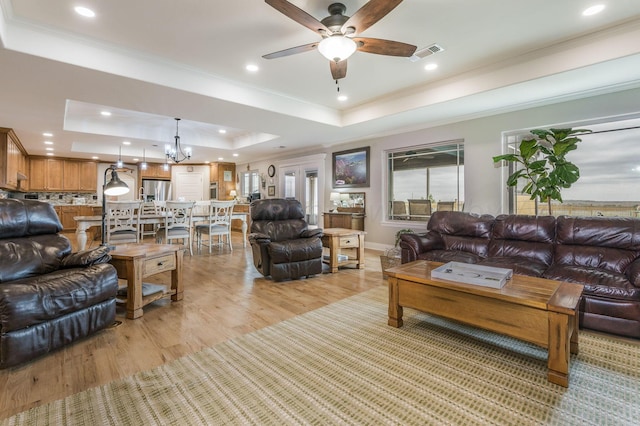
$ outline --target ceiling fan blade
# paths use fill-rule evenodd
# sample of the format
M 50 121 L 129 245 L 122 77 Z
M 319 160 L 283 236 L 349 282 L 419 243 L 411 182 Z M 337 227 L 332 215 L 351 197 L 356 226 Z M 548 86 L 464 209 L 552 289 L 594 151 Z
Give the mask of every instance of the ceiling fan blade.
M 350 17 L 343 25 L 341 29 L 342 34 L 346 34 L 349 27 L 353 27 L 355 30 L 355 34 L 361 33 L 381 19 L 402 2 L 402 0 L 370 0 Z
M 381 39 L 371 38 L 356 37 L 352 39 L 358 44 L 357 50 L 363 52 L 384 55 L 406 57 L 411 57 L 417 48 L 416 46 L 405 43 L 394 41 Z
M 317 33 L 324 34 L 322 33 L 331 34 L 331 32 L 325 25 L 309 14 L 286 0 L 265 0 L 265 2 L 280 12 L 293 20 Z
M 290 48 L 268 54 L 261 56 L 265 59 L 273 59 L 311 51 L 316 49 L 319 43 L 317 42 Z
M 342 60 L 342 61 L 336 63 L 335 61 L 330 61 L 330 67 L 333 79 L 336 80 L 342 79 L 342 78 L 346 77 L 347 66 L 347 62 L 346 60 Z

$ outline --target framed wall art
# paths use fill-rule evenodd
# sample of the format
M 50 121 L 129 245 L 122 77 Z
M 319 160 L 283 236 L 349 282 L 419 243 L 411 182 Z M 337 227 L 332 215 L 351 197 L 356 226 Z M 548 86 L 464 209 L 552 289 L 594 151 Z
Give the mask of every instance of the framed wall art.
M 275 186 L 270 186 L 272 185 L 268 186 L 268 196 L 272 197 L 275 196 Z
M 364 147 L 355 149 L 337 152 L 333 152 L 332 170 L 333 184 L 333 188 L 345 188 L 366 187 L 370 187 L 370 170 L 369 166 L 370 158 L 370 147 Z

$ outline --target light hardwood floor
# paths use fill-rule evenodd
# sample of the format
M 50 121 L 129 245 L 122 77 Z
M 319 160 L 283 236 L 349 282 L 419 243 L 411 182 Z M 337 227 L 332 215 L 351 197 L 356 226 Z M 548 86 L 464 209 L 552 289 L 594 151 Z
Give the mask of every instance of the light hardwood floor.
M 207 249 L 185 256 L 184 279 L 185 284 L 184 301 L 160 300 L 144 308 L 144 317 L 134 320 L 125 319 L 123 308 L 118 308 L 116 319 L 122 323 L 48 355 L 20 366 L 0 371 L 0 419 L 4 418 L 38 405 L 148 369 L 235 337 L 276 323 L 386 283 L 382 278 L 379 256 L 380 252 L 365 250 L 365 270 L 345 268 L 334 274 L 324 273 L 311 278 L 277 283 L 263 277 L 254 269 L 250 246 L 243 250 L 240 233 L 233 232 L 233 251 L 215 248 L 210 255 Z M 167 284 L 169 280 L 167 272 L 166 276 L 153 277 L 145 281 Z

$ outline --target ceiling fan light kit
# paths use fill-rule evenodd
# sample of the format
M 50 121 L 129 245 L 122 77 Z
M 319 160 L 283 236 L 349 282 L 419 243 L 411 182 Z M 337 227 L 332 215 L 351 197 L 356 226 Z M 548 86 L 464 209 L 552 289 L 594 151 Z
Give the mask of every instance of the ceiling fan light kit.
M 342 3 L 333 3 L 328 6 L 329 16 L 320 21 L 286 0 L 265 0 L 265 2 L 286 16 L 320 35 L 323 39 L 319 42 L 315 42 L 271 53 L 262 57 L 266 59 L 273 59 L 309 51 L 317 49 L 322 55 L 330 61 L 330 68 L 333 79 L 338 80 L 345 77 L 347 68 L 346 61 L 356 50 L 363 52 L 390 56 L 411 57 L 416 50 L 416 46 L 394 41 L 356 36 L 380 20 L 400 4 L 403 0 L 370 0 L 354 13 L 351 17 L 344 15 L 346 8 Z
M 340 34 L 337 34 L 323 39 L 318 45 L 318 49 L 321 54 L 330 61 L 339 62 L 348 58 L 357 50 L 357 43 L 351 39 Z

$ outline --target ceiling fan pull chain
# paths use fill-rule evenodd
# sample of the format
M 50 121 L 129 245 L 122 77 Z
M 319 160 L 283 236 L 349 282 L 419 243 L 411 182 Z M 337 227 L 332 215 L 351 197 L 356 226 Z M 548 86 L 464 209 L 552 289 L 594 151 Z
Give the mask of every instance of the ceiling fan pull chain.
M 339 93 L 340 91 L 339 80 L 335 80 L 335 81 L 337 88 L 337 92 Z

